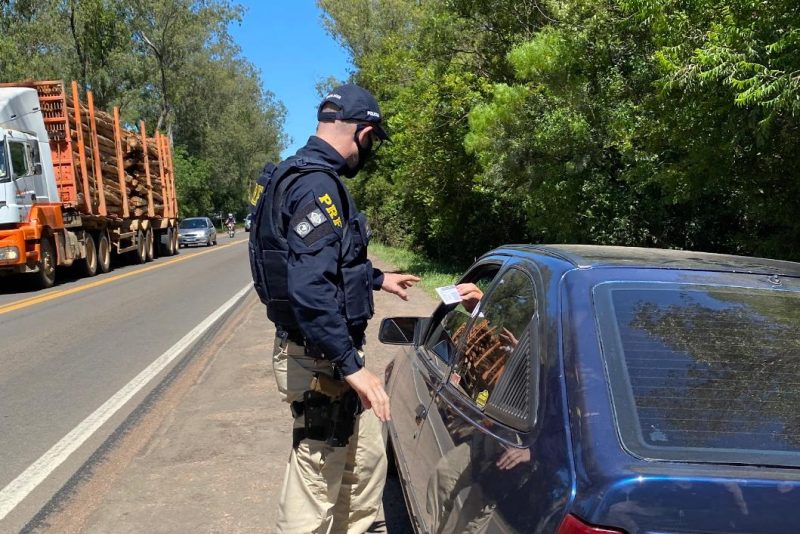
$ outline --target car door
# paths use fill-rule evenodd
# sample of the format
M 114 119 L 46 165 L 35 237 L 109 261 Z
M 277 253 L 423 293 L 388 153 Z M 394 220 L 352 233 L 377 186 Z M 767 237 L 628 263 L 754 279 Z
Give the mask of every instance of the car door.
M 449 305 L 441 304 L 434 313 L 420 342 L 406 353 L 408 357 L 403 363 L 403 367 L 394 370 L 395 382 L 392 392 L 392 424 L 396 432 L 393 436 L 395 451 L 408 475 L 409 495 L 413 500 L 419 521 L 429 523 L 429 513 L 426 508 L 427 480 L 438 458 L 428 455 L 420 458 L 417 451 L 427 451 L 435 446 L 436 434 L 429 428 L 426 421 L 434 396 L 445 382 L 459 349 L 459 339 L 471 317 L 471 310 L 467 310 L 463 304 Z M 485 290 L 501 268 L 503 258 L 491 258 L 478 263 L 462 278 L 462 282 L 472 282 Z
M 484 295 L 461 336 L 461 344 L 445 384 L 436 393 L 428 418 L 427 433 L 418 440 L 416 457 L 426 470 L 425 492 L 430 532 L 482 532 L 492 522 L 496 505 L 505 495 L 522 487 L 530 473 L 530 450 L 523 444 L 524 432 L 531 423 L 531 405 L 528 401 L 536 373 L 531 371 L 533 347 L 537 346 L 539 306 L 534 276 L 524 263 L 516 262 L 507 266 Z

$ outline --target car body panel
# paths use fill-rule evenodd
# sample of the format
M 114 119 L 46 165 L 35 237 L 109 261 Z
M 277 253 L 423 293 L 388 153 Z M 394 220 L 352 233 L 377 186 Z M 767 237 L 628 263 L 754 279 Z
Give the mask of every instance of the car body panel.
M 538 326 L 530 338 L 540 353 L 533 358 L 539 373 L 535 424 L 524 432 L 492 419 L 450 379 L 453 368 L 425 365 L 425 347 L 410 347 L 396 360 L 388 386 L 392 402 L 390 429 L 396 456 L 407 464 L 401 468 L 402 481 L 418 532 L 555 532 L 568 512 L 590 523 L 623 530 L 629 534 L 649 532 L 693 533 L 700 532 L 764 533 L 789 532 L 800 523 L 800 470 L 786 467 L 695 462 L 644 458 L 625 447 L 622 440 L 598 324 L 594 288 L 606 282 L 655 282 L 796 290 L 800 285 L 800 268 L 795 263 L 691 252 L 580 246 L 511 246 L 495 250 L 482 258 L 504 263 L 498 279 L 511 267 L 523 268 L 534 278 L 538 302 Z M 499 469 L 497 460 L 510 448 L 531 459 L 511 469 Z M 426 404 L 426 395 L 433 396 L 421 426 L 414 422 L 414 403 Z M 436 380 L 431 380 L 431 369 L 437 370 Z
M 428 374 L 417 349 L 404 350 L 402 355 L 396 361 L 392 373 L 396 378 L 391 389 L 395 391 L 392 401 L 398 408 L 389 426 L 390 437 L 394 449 L 400 475 L 404 481 L 403 488 L 408 488 L 406 496 L 408 506 L 412 508 L 411 516 L 418 522 L 418 526 L 424 530 L 426 511 L 425 494 L 421 482 L 425 480 L 419 459 L 416 454 L 418 435 L 427 424 L 426 414 L 432 400 L 433 392 L 437 386 L 435 381 L 424 378 Z

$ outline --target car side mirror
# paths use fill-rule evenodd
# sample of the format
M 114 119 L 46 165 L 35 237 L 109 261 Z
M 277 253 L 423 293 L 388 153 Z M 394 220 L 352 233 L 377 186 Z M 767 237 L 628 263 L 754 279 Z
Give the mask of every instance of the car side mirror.
M 414 343 L 417 329 L 423 319 L 419 317 L 394 317 L 383 319 L 380 326 L 379 335 L 379 341 L 384 344 L 403 345 L 410 345 Z
M 33 174 L 38 176 L 42 174 L 42 164 L 39 162 L 38 162 L 34 164 L 34 170 Z

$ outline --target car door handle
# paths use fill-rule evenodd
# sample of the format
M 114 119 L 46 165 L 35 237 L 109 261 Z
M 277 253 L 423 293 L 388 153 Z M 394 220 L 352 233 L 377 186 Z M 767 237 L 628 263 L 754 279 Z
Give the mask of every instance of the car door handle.
M 415 412 L 415 420 L 418 425 L 422 423 L 422 421 L 426 418 L 427 414 L 427 411 L 425 407 L 425 406 L 421 405 L 421 404 L 416 407 Z

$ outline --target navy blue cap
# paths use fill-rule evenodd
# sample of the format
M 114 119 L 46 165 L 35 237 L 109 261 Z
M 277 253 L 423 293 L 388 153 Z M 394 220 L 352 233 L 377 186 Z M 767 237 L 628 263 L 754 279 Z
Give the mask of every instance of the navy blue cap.
M 370 92 L 354 84 L 345 84 L 334 89 L 324 97 L 318 108 L 318 122 L 330 122 L 335 120 L 350 121 L 355 121 L 372 125 L 375 132 L 381 140 L 389 140 L 389 136 L 381 125 L 382 116 L 377 101 Z M 331 103 L 338 107 L 337 111 L 321 111 L 326 103 Z

